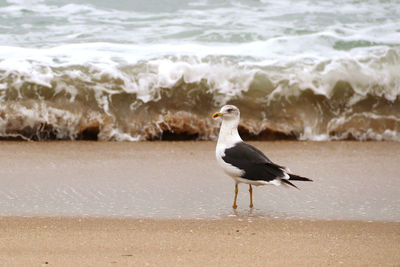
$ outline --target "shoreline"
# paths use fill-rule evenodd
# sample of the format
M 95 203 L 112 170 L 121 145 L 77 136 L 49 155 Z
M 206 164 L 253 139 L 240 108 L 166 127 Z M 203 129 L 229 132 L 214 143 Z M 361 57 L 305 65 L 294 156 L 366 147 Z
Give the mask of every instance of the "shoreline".
M 235 215 L 257 218 L 286 218 L 391 221 L 400 221 L 400 207 L 399 196 L 400 180 L 396 178 L 400 172 L 399 160 L 400 142 L 299 142 L 295 141 L 273 142 L 250 142 L 266 153 L 272 161 L 290 168 L 292 172 L 314 179 L 313 183 L 295 183 L 301 190 L 282 187 L 266 186 L 254 188 L 254 210 L 248 208 L 248 193 L 245 185 L 239 185 L 238 208 L 236 214 L 231 208 L 234 191 L 234 181 L 222 171 L 215 160 L 215 142 L 81 142 L 0 142 L 0 216 L 75 216 L 153 218 L 183 218 L 187 219 L 208 218 L 228 218 Z
M 399 178 L 398 180 L 400 143 L 392 142 L 252 142 L 274 161 L 288 166 L 292 171 L 314 179 L 313 183 L 297 183 L 301 191 L 280 187 L 257 187 L 254 191 L 254 210 L 248 209 L 248 193 L 245 186 L 239 187 L 238 211 L 232 211 L 233 181 L 218 168 L 215 159 L 215 142 L 159 142 L 125 143 L 103 142 L 6 142 L 0 143 L 0 261 L 6 266 L 200 266 L 244 266 L 250 263 L 254 266 L 367 266 L 396 266 L 400 261 Z

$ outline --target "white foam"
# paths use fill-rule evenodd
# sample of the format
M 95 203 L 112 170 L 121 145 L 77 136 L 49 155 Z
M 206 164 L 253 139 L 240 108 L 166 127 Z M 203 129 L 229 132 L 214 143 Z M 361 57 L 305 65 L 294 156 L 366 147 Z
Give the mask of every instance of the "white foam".
M 370 131 L 346 130 L 341 129 L 351 121 L 351 107 L 370 96 L 395 104 L 400 94 L 400 56 L 399 7 L 391 2 L 362 1 L 347 3 L 338 0 L 313 2 L 305 1 L 209 1 L 181 3 L 173 2 L 168 6 L 150 7 L 146 4 L 83 1 L 72 3 L 43 0 L 10 0 L 0 7 L 0 28 L 4 29 L 0 49 L 0 104 L 4 106 L 8 89 L 15 97 L 11 101 L 23 102 L 27 89 L 40 102 L 51 101 L 43 97 L 40 90 L 66 100 L 63 106 L 74 106 L 82 99 L 95 97 L 99 120 L 104 116 L 118 119 L 112 100 L 114 95 L 127 93 L 134 99 L 126 112 L 133 112 L 143 105 L 160 101 L 162 96 L 180 88 L 181 83 L 197 85 L 195 90 L 204 90 L 213 98 L 205 106 L 209 108 L 234 100 L 242 101 L 245 106 L 256 106 L 266 114 L 271 106 L 281 100 L 289 103 L 309 93 L 328 100 L 338 93 L 333 90 L 339 81 L 350 84 L 352 97 L 340 99 L 345 111 L 329 110 L 336 114 L 330 122 L 324 121 L 322 107 L 317 102 L 313 116 L 295 114 L 295 128 L 282 124 L 272 126 L 301 134 L 302 139 L 323 140 L 331 138 L 330 131 L 369 137 L 375 134 L 377 139 L 397 138 L 395 127 Z M 31 108 L 21 108 L 21 116 L 27 117 L 27 124 L 55 119 L 59 114 L 53 110 L 46 113 L 40 104 Z M 133 134 L 112 120 L 115 134 L 109 129 L 102 136 L 129 140 Z M 367 121 L 397 121 L 390 118 L 375 118 L 369 113 Z M 70 131 L 75 133 L 78 123 L 71 117 Z M 291 116 L 283 106 L 282 117 Z M 73 116 L 83 115 L 71 112 Z M 263 130 L 255 127 L 255 132 Z M 320 128 L 325 123 L 329 126 Z
M 197 54 L 190 56 L 169 58 L 159 55 L 157 59 L 143 59 L 150 56 L 144 47 L 136 46 L 98 43 L 94 44 L 68 45 L 46 49 L 36 49 L 9 47 L 0 47 L 0 70 L 4 71 L 6 76 L 12 72 L 23 76 L 34 83 L 49 87 L 51 81 L 55 79 L 54 68 L 66 67 L 65 73 L 73 79 L 80 79 L 85 81 L 98 80 L 105 76 L 123 80 L 126 92 L 138 92 L 144 102 L 151 101 L 147 94 L 155 96 L 154 89 L 162 87 L 170 88 L 182 78 L 186 83 L 197 83 L 205 79 L 209 85 L 229 97 L 240 94 L 243 90 L 247 90 L 256 72 L 264 72 L 275 84 L 279 84 L 282 80 L 288 80 L 290 86 L 296 85 L 301 89 L 311 89 L 317 94 L 328 96 L 338 80 L 349 82 L 357 94 L 364 95 L 372 93 L 383 96 L 393 102 L 400 93 L 400 80 L 397 74 L 399 72 L 398 49 L 385 49 L 384 52 L 369 50 L 369 58 L 365 58 L 365 52 L 358 56 L 359 50 L 355 50 L 355 57 L 346 57 L 325 60 L 315 59 L 306 60 L 302 59 L 292 59 L 288 62 L 281 62 L 282 69 L 275 65 L 260 66 L 259 62 L 240 64 L 240 57 L 229 59 L 222 55 L 211 57 L 206 52 L 202 55 L 201 49 L 193 48 Z M 140 67 L 135 72 L 128 69 L 129 74 L 120 68 L 130 64 L 133 68 Z M 72 66 L 77 65 L 89 68 L 89 72 L 85 73 Z M 163 50 L 173 53 L 172 48 Z M 276 61 L 268 60 L 269 64 Z M 179 50 L 180 46 L 173 48 Z

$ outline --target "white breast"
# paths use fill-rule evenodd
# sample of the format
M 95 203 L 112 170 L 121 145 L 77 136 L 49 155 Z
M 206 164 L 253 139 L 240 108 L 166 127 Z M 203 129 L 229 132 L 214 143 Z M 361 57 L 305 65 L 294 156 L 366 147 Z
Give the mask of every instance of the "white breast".
M 218 144 L 216 150 L 216 158 L 218 163 L 222 168 L 225 172 L 233 178 L 241 177 L 244 173 L 244 171 L 224 161 L 223 158 L 225 155 L 224 151 L 228 148 L 222 144 Z

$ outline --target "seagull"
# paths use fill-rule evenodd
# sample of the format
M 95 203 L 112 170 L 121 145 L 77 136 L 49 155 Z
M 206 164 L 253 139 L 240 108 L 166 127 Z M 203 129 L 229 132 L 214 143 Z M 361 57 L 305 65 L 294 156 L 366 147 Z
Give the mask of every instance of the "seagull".
M 230 105 L 225 105 L 217 112 L 211 116 L 215 119 L 221 116 L 222 122 L 216 148 L 216 158 L 218 163 L 226 173 L 234 179 L 235 183 L 235 193 L 233 205 L 233 209 L 237 208 L 238 183 L 244 183 L 249 185 L 250 201 L 250 208 L 253 208 L 252 191 L 252 185 L 256 186 L 272 184 L 278 186 L 282 184 L 296 188 L 298 187 L 289 181 L 312 181 L 311 179 L 290 173 L 288 168 L 273 163 L 265 154 L 255 147 L 244 142 L 241 138 L 238 132 L 238 126 L 240 118 L 240 111 L 236 106 Z

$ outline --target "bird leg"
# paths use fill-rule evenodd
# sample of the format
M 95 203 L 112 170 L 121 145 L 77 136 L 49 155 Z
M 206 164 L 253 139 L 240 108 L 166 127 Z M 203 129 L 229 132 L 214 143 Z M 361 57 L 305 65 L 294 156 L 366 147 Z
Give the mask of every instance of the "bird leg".
M 236 209 L 237 207 L 236 201 L 237 201 L 238 188 L 238 184 L 235 184 L 235 195 L 233 204 L 232 208 L 233 206 L 233 209 Z
M 250 203 L 249 207 L 252 208 L 253 208 L 253 204 L 252 193 L 253 192 L 251 184 L 249 184 L 249 188 L 250 198 Z

